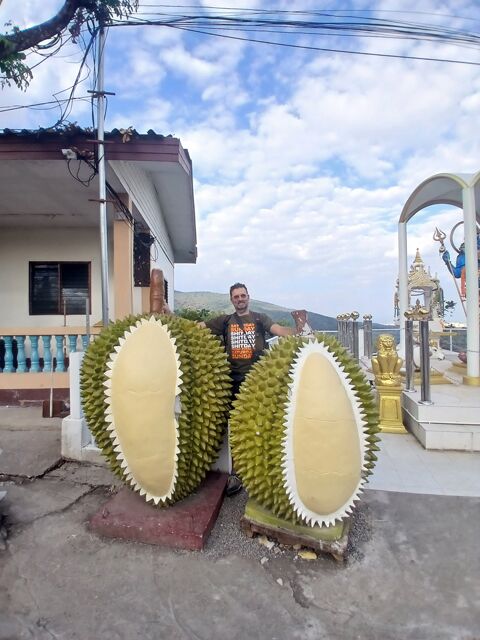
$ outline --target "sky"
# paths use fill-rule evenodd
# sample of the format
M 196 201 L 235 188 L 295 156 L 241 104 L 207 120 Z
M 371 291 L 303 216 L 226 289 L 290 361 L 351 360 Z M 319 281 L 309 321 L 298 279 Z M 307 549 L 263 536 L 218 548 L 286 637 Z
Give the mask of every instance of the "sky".
M 375 322 L 392 323 L 394 286 L 398 275 L 397 224 L 408 195 L 424 180 L 439 172 L 474 173 L 480 170 L 478 114 L 480 107 L 480 51 L 478 47 L 404 39 L 310 34 L 227 32 L 242 37 L 357 52 L 473 61 L 473 65 L 294 48 L 222 38 L 165 27 L 147 26 L 110 28 L 106 44 L 105 89 L 115 93 L 108 101 L 105 129 L 134 127 L 139 133 L 154 132 L 178 136 L 193 160 L 198 246 L 197 264 L 175 266 L 176 290 L 226 292 L 234 281 L 246 282 L 252 297 L 291 308 L 303 308 L 329 316 L 352 311 L 372 314 Z M 384 0 L 377 2 L 335 2 L 336 16 L 371 16 L 480 33 L 480 5 L 474 0 Z M 459 208 L 435 206 L 416 215 L 408 226 L 409 264 L 413 261 L 417 247 L 432 274 L 438 273 L 447 299 L 458 302 L 452 320 L 464 320 L 455 287 L 441 259 L 433 235 L 437 226 L 447 233 L 462 217 Z M 83 52 L 80 45 L 69 44 L 37 67 L 27 92 L 4 86 L 1 106 L 27 105 L 48 101 L 74 83 Z M 173 1 L 163 7 L 155 0 L 141 1 L 140 16 L 153 17 L 153 12 L 217 14 L 230 7 L 229 15 L 244 15 L 253 8 L 298 11 L 330 9 L 333 3 L 290 0 L 271 3 L 252 0 L 192 1 L 189 7 Z M 51 17 L 64 2 L 59 0 L 3 0 L 0 9 L 1 24 L 10 19 L 21 28 Z M 56 107 L 2 111 L 0 126 L 16 129 L 52 126 L 61 114 Z M 85 127 L 92 124 L 89 100 L 77 100 L 67 118 Z M 76 96 L 87 96 L 93 74 L 83 73 Z M 463 240 L 461 228 L 454 237 L 457 245 Z

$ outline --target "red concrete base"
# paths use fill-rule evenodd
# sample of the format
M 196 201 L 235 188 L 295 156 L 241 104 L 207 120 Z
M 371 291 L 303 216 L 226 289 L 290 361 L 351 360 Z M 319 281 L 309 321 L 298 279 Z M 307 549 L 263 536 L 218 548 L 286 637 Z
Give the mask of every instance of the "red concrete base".
M 45 402 L 49 402 L 50 388 L 42 389 L 0 389 L 0 406 L 41 406 Z M 57 388 L 53 390 L 53 398 L 55 402 L 60 401 L 64 404 L 69 402 L 69 389 L 63 389 Z
M 90 520 L 88 526 L 89 530 L 103 536 L 165 546 L 178 549 L 198 550 L 202 549 L 215 522 L 223 499 L 224 491 L 228 475 L 217 472 L 209 472 L 206 478 L 194 494 L 167 508 L 159 508 L 145 502 L 144 498 L 125 486 L 99 510 Z

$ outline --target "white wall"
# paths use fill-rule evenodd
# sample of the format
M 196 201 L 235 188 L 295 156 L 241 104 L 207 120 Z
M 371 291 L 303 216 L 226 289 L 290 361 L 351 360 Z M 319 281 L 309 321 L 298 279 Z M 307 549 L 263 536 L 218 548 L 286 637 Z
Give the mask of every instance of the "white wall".
M 158 249 L 159 254 L 163 254 L 173 264 L 173 250 L 166 226 L 165 222 L 156 191 L 151 178 L 143 169 L 135 164 L 124 161 L 110 161 L 109 164 L 114 170 L 126 191 L 131 197 L 133 202 L 152 233 L 157 239 L 159 244 Z
M 17 326 L 32 327 L 48 327 L 63 326 L 64 320 L 63 315 L 29 315 L 29 261 L 91 261 L 92 305 L 91 320 L 92 325 L 101 320 L 102 316 L 101 299 L 101 263 L 99 230 L 95 228 L 21 228 L 11 229 L 1 228 L 0 236 L 0 328 Z M 85 316 L 69 315 L 67 319 L 67 325 L 82 326 L 85 322 Z M 112 234 L 109 229 L 110 260 L 109 271 L 112 275 L 113 267 Z M 113 309 L 113 287 L 110 287 L 110 308 Z
M 169 290 L 169 307 L 173 311 L 174 299 L 174 266 L 173 249 L 155 188 L 148 173 L 136 164 L 125 161 L 110 161 L 109 164 L 114 170 L 125 189 L 130 195 L 135 206 L 138 210 L 155 238 L 155 242 L 151 249 L 151 269 L 158 268 L 162 270 L 164 277 L 168 282 Z M 135 288 L 133 296 L 134 313 L 140 313 L 142 308 L 140 288 Z

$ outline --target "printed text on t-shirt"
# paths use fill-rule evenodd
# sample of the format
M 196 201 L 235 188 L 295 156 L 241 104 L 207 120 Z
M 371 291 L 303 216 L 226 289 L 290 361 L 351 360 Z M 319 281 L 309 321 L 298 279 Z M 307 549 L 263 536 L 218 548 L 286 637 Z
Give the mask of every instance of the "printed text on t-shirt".
M 237 360 L 252 359 L 254 352 L 253 347 L 255 344 L 255 323 L 247 323 L 243 325 L 243 329 L 238 324 L 232 323 L 230 326 L 231 352 L 231 358 Z

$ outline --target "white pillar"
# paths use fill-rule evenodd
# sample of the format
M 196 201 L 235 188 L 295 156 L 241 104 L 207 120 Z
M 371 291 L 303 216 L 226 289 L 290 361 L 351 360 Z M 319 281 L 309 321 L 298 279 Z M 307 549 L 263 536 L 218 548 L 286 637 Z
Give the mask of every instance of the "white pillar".
M 407 244 L 407 235 L 406 222 L 400 222 L 398 228 L 398 238 L 399 260 L 398 264 L 399 294 L 399 323 L 400 334 L 399 353 L 405 358 L 405 312 L 408 308 L 408 267 Z
M 473 186 L 463 188 L 464 237 L 465 249 L 466 283 L 467 298 L 466 303 L 467 327 L 467 378 L 474 380 L 480 378 L 480 325 L 479 302 L 477 237 L 475 199 L 475 194 Z
M 360 360 L 364 357 L 365 345 L 364 329 L 363 328 L 359 328 L 358 333 L 358 344 L 359 360 Z
M 85 445 L 90 440 L 89 433 L 84 417 L 81 403 L 80 392 L 80 370 L 84 352 L 70 352 L 69 357 L 70 403 L 70 415 L 62 419 L 61 445 L 61 453 L 64 458 L 75 460 L 82 460 L 82 450 Z

